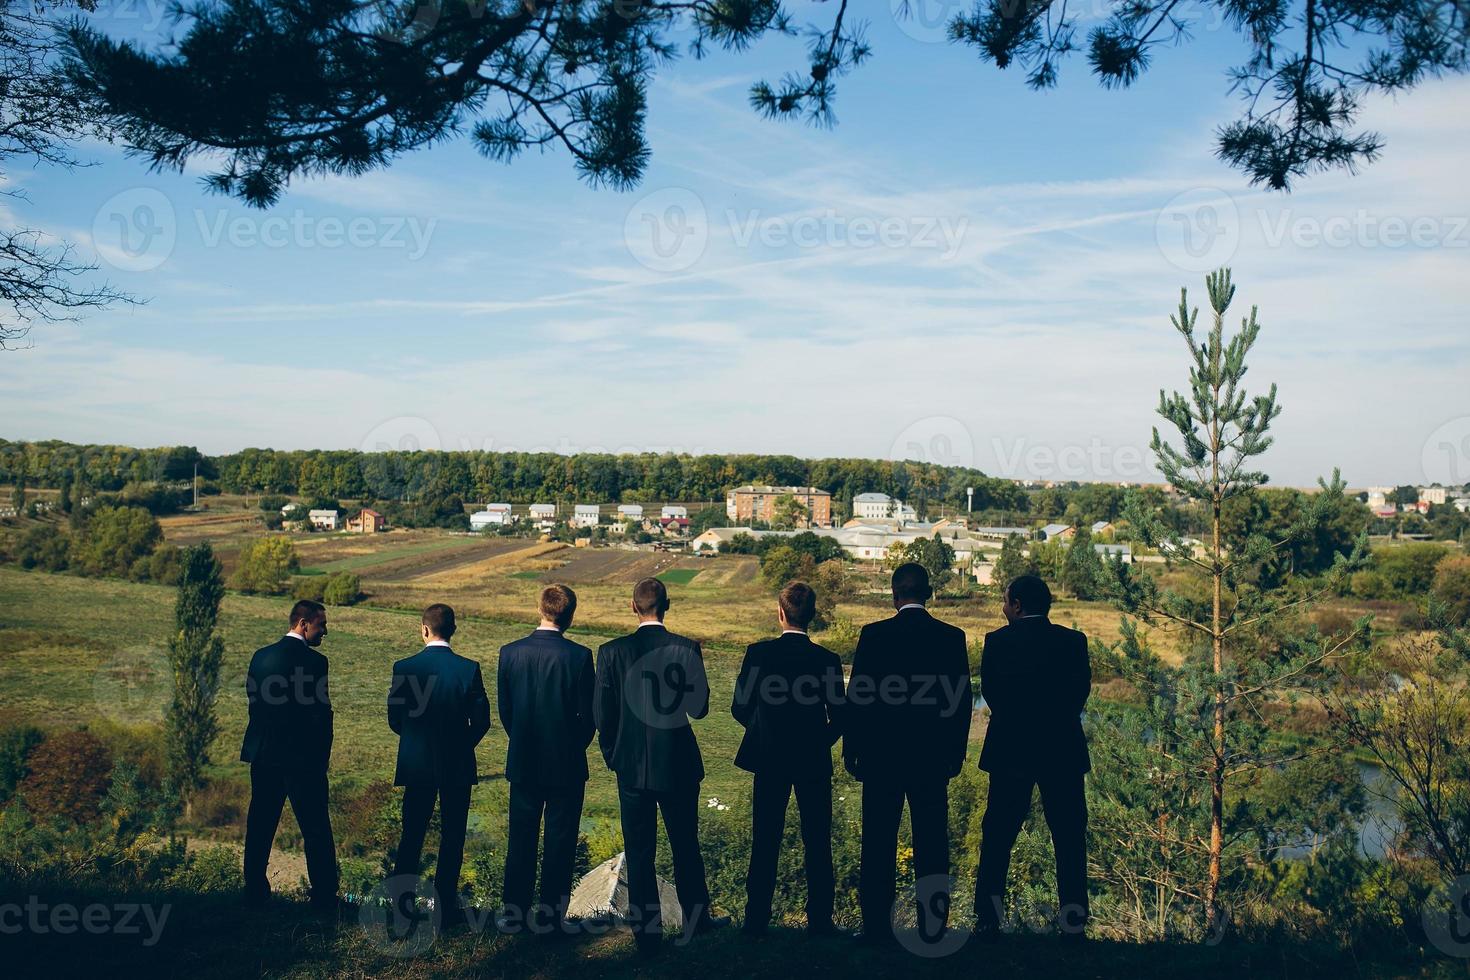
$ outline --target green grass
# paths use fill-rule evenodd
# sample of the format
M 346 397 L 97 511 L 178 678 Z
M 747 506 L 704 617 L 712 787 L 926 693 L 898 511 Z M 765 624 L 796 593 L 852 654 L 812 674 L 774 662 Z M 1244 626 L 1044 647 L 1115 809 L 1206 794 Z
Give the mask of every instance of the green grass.
M 27 722 L 44 726 L 76 726 L 102 718 L 125 726 L 159 726 L 168 697 L 166 645 L 172 625 L 175 590 L 159 586 L 2 569 L 0 580 L 0 724 Z M 329 634 L 322 648 L 331 662 L 330 691 L 336 715 L 332 771 L 334 781 L 356 784 L 391 778 L 398 741 L 387 725 L 385 702 L 393 662 L 420 650 L 417 615 L 358 606 L 329 608 Z M 290 600 L 229 594 L 223 605 L 219 627 L 226 643 L 218 711 L 221 733 L 214 747 L 212 776 L 245 779 L 247 767 L 235 761 L 246 720 L 244 676 L 252 652 L 282 635 Z M 712 693 L 711 715 L 695 724 L 707 771 L 706 795 L 741 797 L 748 791 L 750 777 L 731 764 L 743 731 L 728 713 L 739 661 L 733 653 L 707 657 Z M 534 620 L 519 623 L 464 617 L 454 641 L 457 652 L 480 661 L 492 699 L 498 648 L 535 628 Z M 496 713 L 492 729 L 477 752 L 482 781 L 474 796 L 477 817 L 501 821 L 507 806 L 507 786 L 502 777 L 507 742 Z M 589 751 L 588 819 L 616 819 L 616 784 L 594 745 Z M 610 636 L 574 628 L 568 636 L 595 649 Z
M 467 544 L 463 537 L 447 537 L 416 544 L 385 548 L 371 553 L 330 561 L 303 570 L 301 574 L 328 573 L 342 571 L 354 571 L 406 558 L 435 552 Z
M 667 584 L 676 585 L 687 585 L 704 570 L 700 569 L 674 568 L 660 573 L 655 577 Z
M 536 570 L 526 570 L 510 573 L 507 577 L 519 580 L 536 580 L 541 578 L 546 573 Z

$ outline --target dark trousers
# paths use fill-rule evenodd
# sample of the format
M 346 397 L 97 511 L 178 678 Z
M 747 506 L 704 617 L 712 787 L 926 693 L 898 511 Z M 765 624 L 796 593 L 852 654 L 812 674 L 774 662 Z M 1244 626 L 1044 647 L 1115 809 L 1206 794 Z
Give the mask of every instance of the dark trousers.
M 434 883 L 437 907 L 443 917 L 451 920 L 460 914 L 459 895 L 459 878 L 462 865 L 471 792 L 470 784 L 440 787 L 431 784 L 405 786 L 402 811 L 403 830 L 396 856 L 394 875 L 418 875 L 424 842 L 437 797 L 439 803 L 441 828 Z
M 1064 933 L 1081 933 L 1089 916 L 1085 841 L 1087 817 L 1083 773 L 1036 776 L 1031 774 L 992 773 L 988 799 L 982 823 L 982 838 L 977 877 L 975 907 L 978 929 L 997 929 L 1001 923 L 1011 852 L 1024 821 L 1030 811 L 1033 787 L 1040 786 L 1044 813 L 1053 841 L 1058 886 L 1059 924 Z
M 573 786 L 550 787 L 519 781 L 511 784 L 509 803 L 509 839 L 504 873 L 503 904 L 508 915 L 524 923 L 531 922 L 533 892 L 535 885 L 537 850 L 544 815 L 544 840 L 542 854 L 540 901 L 545 923 L 554 926 L 563 920 L 570 900 L 576 848 L 586 784 L 578 783 Z
M 248 809 L 243 864 L 245 887 L 248 893 L 259 896 L 268 895 L 270 891 L 266 873 L 270 852 L 285 802 L 288 798 L 303 838 L 312 900 L 318 902 L 334 901 L 338 888 L 338 870 L 328 808 L 328 786 L 326 773 L 266 765 L 252 764 L 251 769 L 251 797 Z
M 803 845 L 807 892 L 806 914 L 809 925 L 819 926 L 831 924 L 835 888 L 831 845 L 832 785 L 830 775 L 795 782 L 783 776 L 757 773 L 754 779 L 752 845 L 747 884 L 746 924 L 767 925 L 771 915 L 779 855 L 783 839 L 786 813 L 793 789 L 797 800 Z
M 657 944 L 661 938 L 662 923 L 655 865 L 657 830 L 657 813 L 661 812 L 671 851 L 676 888 L 686 931 L 693 930 L 709 913 L 709 896 L 698 838 L 699 784 L 668 791 L 656 791 L 629 787 L 619 782 L 619 797 L 624 844 L 629 904 L 629 923 L 639 944 Z
M 934 778 L 910 782 L 867 779 L 863 782 L 862 810 L 862 834 L 859 894 L 865 932 L 879 936 L 891 932 L 893 907 L 896 894 L 896 859 L 898 835 L 905 799 L 909 805 L 917 899 L 917 920 L 921 936 L 936 937 L 945 929 L 949 902 L 948 779 Z

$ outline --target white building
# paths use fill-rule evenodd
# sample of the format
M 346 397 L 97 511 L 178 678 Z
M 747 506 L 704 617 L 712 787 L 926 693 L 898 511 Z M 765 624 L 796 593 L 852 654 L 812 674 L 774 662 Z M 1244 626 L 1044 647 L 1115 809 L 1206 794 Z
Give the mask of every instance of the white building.
M 340 528 L 341 521 L 339 511 L 321 509 L 308 511 L 308 519 L 314 528 L 320 530 L 335 531 Z
M 620 520 L 637 522 L 642 520 L 644 516 L 644 510 L 641 504 L 620 504 L 617 508 L 617 514 Z
M 544 531 L 553 529 L 556 522 L 556 508 L 555 504 L 533 503 L 529 509 L 529 518 L 537 528 Z
M 897 502 L 885 493 L 871 492 L 865 492 L 854 496 L 852 506 L 854 518 L 869 519 L 881 519 L 897 516 L 894 506 Z
M 508 525 L 514 523 L 514 518 L 511 505 L 503 503 L 494 503 L 486 505 L 484 509 L 471 515 L 470 522 L 471 529 L 478 531 L 488 527 Z
M 1447 501 L 1447 492 L 1445 488 L 1441 487 L 1420 487 L 1418 492 L 1419 494 L 1419 502 L 1424 504 L 1439 505 L 1444 505 Z
M 1049 541 L 1055 539 L 1063 539 L 1070 538 L 1074 532 L 1074 528 L 1070 525 L 1055 523 L 1051 523 L 1046 525 L 1041 531 L 1042 539 Z
M 1470 497 L 1459 497 L 1453 500 L 1453 505 L 1456 510 L 1462 513 L 1470 512 Z
M 574 508 L 574 512 L 570 522 L 571 526 L 581 528 L 596 527 L 600 522 L 600 506 L 593 504 L 576 504 Z
M 660 514 L 660 519 L 679 518 L 688 518 L 688 508 L 684 506 L 671 505 L 673 506 L 662 506 Z
M 756 530 L 746 527 L 710 528 L 692 540 L 691 548 L 694 552 L 722 550 L 735 535 L 744 534 L 756 539 L 769 536 L 790 537 L 801 532 L 834 539 L 851 559 L 883 561 L 893 545 L 907 545 L 921 538 L 933 538 L 935 531 L 896 530 L 881 525 L 857 524 L 839 529 L 818 528 L 801 531 Z M 939 534 L 954 551 L 956 567 L 968 567 L 981 553 L 984 543 L 967 535 L 949 535 L 940 527 Z
M 1375 510 L 1384 509 L 1387 505 L 1389 496 L 1393 493 L 1393 488 L 1385 487 L 1370 487 L 1367 491 L 1367 498 L 1366 502 L 1369 508 Z

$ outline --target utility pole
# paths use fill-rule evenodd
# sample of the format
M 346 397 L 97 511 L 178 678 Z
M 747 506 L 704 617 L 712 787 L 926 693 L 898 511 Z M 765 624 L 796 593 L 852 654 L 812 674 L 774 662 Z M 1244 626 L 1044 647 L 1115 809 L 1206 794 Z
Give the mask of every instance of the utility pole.
M 198 464 L 197 460 L 194 465 L 193 486 L 193 508 L 197 511 L 199 504 Z
M 972 486 L 967 487 L 967 512 L 973 513 L 973 501 L 974 487 Z

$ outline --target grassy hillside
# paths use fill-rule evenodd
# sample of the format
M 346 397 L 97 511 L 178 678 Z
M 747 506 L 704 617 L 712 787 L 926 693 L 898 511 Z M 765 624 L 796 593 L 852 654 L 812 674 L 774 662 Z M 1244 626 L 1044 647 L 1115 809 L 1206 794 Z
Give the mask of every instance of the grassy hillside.
M 165 646 L 172 624 L 175 590 L 165 587 L 0 569 L 0 723 L 72 725 L 103 719 L 126 726 L 158 725 L 168 698 Z M 331 661 L 331 694 L 337 719 L 332 767 L 333 779 L 362 782 L 391 777 L 397 742 L 387 725 L 385 701 L 393 661 L 419 650 L 417 617 L 379 608 L 331 608 L 328 635 L 322 648 Z M 222 731 L 214 749 L 215 775 L 244 779 L 246 767 L 234 760 L 246 723 L 244 676 L 251 653 L 284 633 L 288 601 L 231 594 L 224 603 L 220 623 L 226 646 L 218 711 Z M 735 795 L 750 779 L 731 764 L 742 731 L 727 712 L 739 663 L 734 652 L 712 651 L 708 663 L 712 692 L 712 711 L 696 728 L 706 762 L 708 795 Z M 534 622 L 514 625 L 500 621 L 464 619 L 454 642 L 457 652 L 481 661 L 491 692 L 499 647 L 532 629 Z M 475 811 L 484 815 L 505 813 L 505 784 L 501 778 L 507 743 L 497 721 L 477 753 L 484 782 L 475 794 Z M 616 816 L 615 783 L 593 746 L 587 808 L 588 818 Z M 594 648 L 607 637 L 575 629 L 568 635 Z

